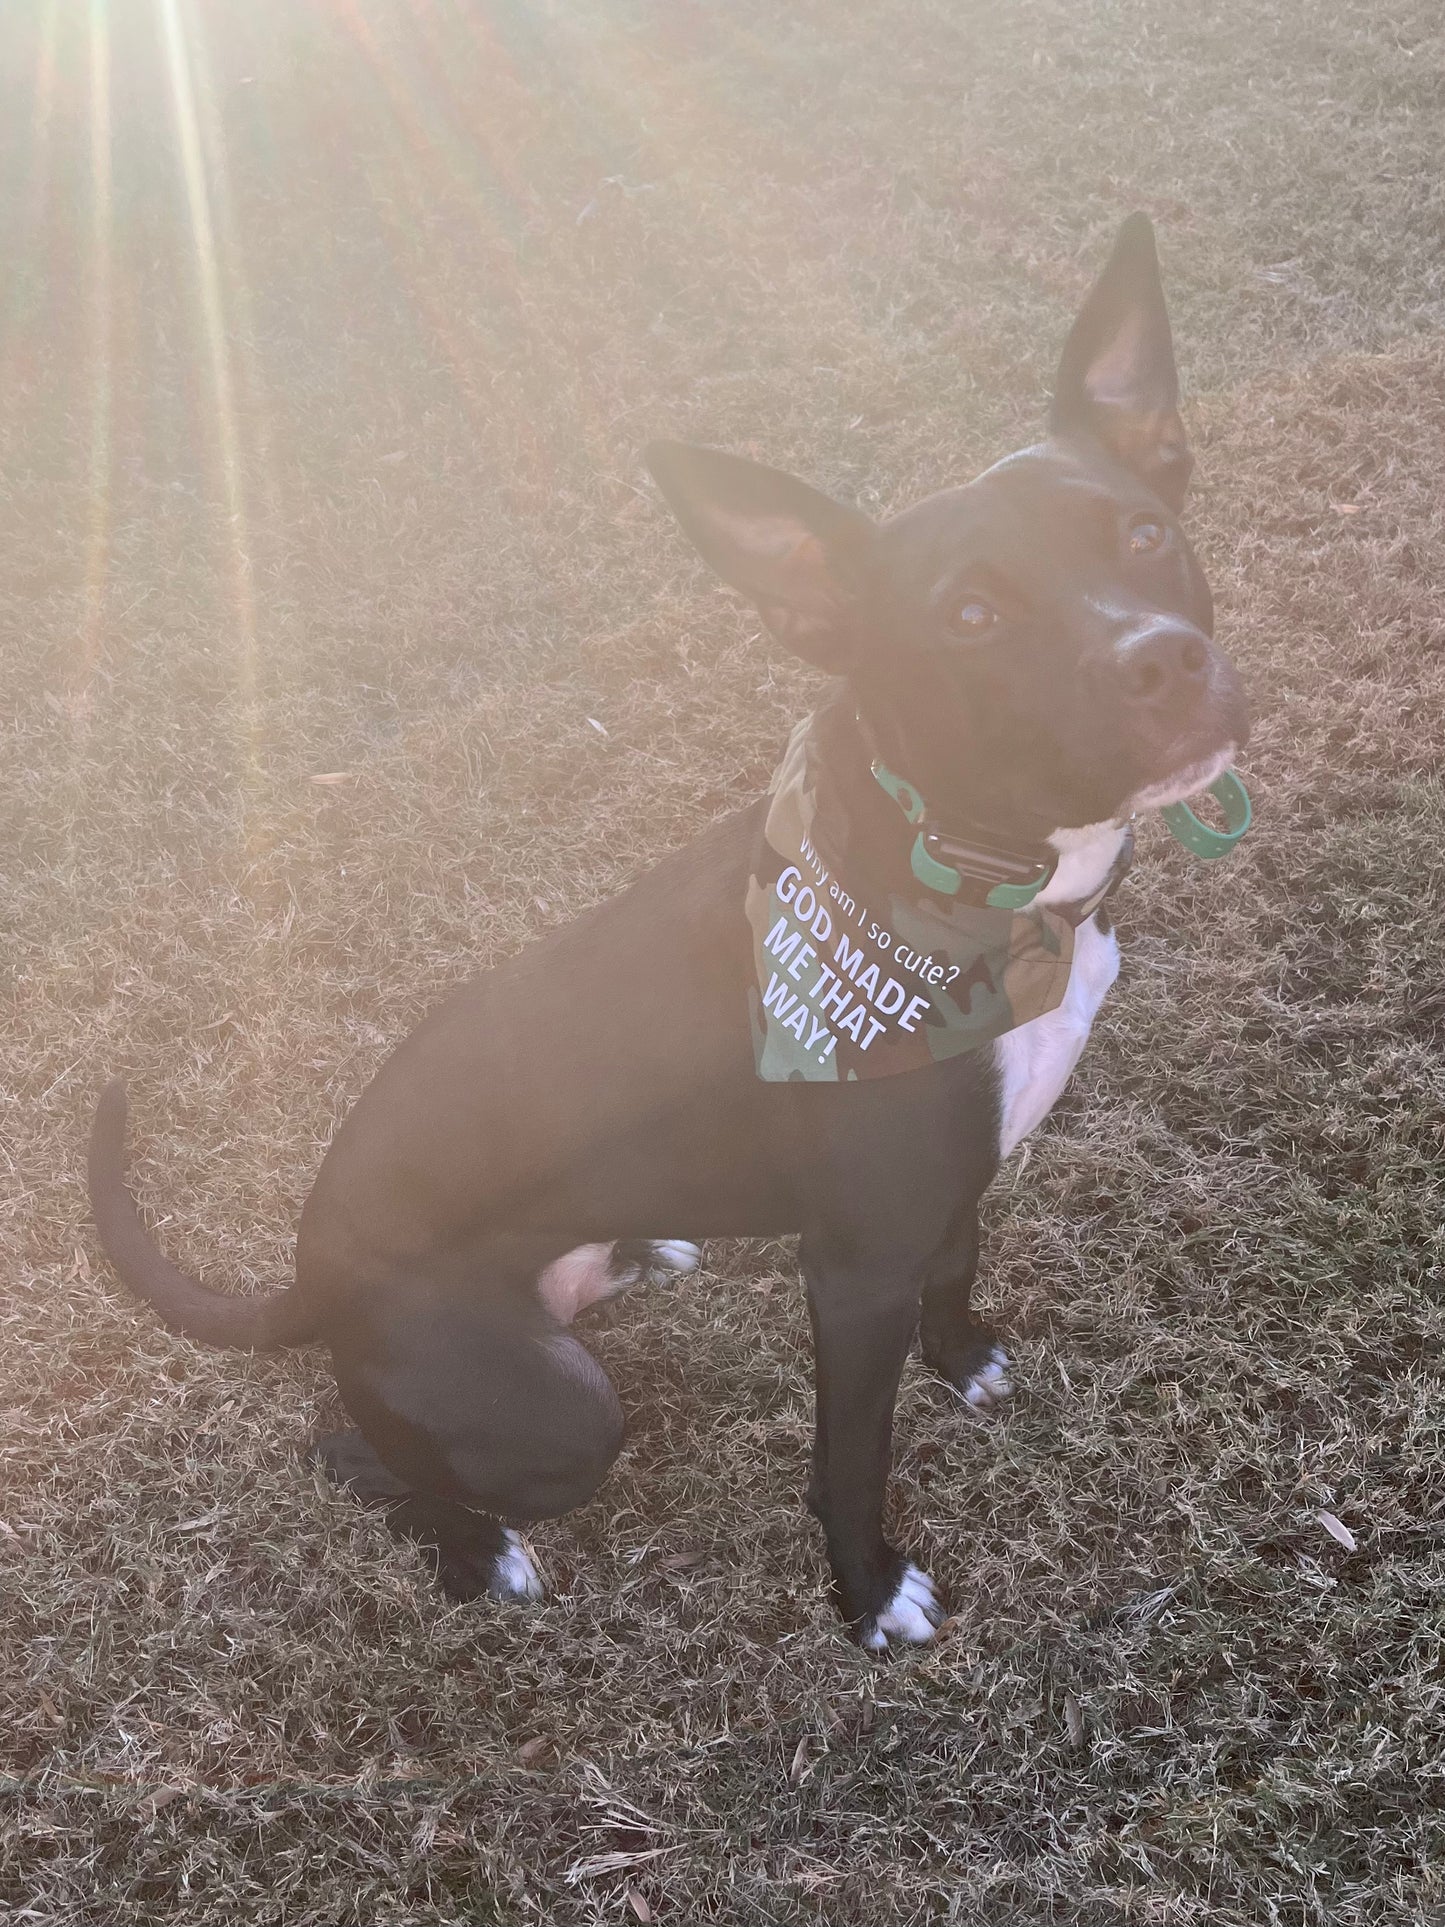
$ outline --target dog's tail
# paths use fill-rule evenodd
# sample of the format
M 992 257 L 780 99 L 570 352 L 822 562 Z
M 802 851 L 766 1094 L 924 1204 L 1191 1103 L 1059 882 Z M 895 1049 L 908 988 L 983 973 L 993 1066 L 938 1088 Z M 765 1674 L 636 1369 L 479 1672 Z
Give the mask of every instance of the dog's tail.
M 213 1346 L 262 1351 L 301 1343 L 314 1335 L 319 1320 L 293 1287 L 265 1297 L 240 1297 L 210 1290 L 172 1265 L 151 1238 L 125 1182 L 127 1101 L 124 1083 L 117 1078 L 103 1090 L 92 1124 L 88 1157 L 88 1188 L 92 1214 L 111 1262 L 125 1287 L 152 1307 L 170 1329 Z

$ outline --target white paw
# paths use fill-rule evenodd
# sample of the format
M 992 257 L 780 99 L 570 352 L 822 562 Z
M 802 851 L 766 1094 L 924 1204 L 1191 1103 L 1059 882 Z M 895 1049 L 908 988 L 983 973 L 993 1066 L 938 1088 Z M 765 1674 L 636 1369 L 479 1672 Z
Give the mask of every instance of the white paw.
M 487 1590 L 498 1599 L 539 1600 L 544 1596 L 544 1587 L 520 1536 L 510 1529 L 504 1528 L 505 1548 L 494 1563 Z
M 1013 1385 L 1009 1373 L 1007 1356 L 1001 1348 L 994 1347 L 985 1363 L 960 1391 L 960 1395 L 968 1405 L 980 1411 L 1000 1405 L 1012 1395 Z
M 870 1623 L 866 1622 L 860 1643 L 869 1650 L 884 1651 L 894 1642 L 920 1644 L 932 1640 L 943 1617 L 931 1577 L 910 1563 L 905 1568 L 896 1592 Z
M 681 1240 L 650 1241 L 651 1267 L 655 1272 L 686 1273 L 696 1270 L 701 1265 L 702 1251 L 699 1244 Z

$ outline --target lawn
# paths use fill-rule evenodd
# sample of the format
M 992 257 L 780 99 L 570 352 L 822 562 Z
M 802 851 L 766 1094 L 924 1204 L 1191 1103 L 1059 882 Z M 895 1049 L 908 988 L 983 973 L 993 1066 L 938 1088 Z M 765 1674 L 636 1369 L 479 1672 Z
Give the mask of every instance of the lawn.
M 16 0 L 0 19 L 0 1095 L 0 1912 L 18 1922 L 174 1927 L 616 1922 L 1341 1927 L 1445 1921 L 1445 1402 L 1442 1395 L 1445 733 L 1445 34 L 1436 0 L 798 0 L 154 0 Z M 801 1510 L 811 1418 L 806 1317 L 787 1246 L 710 1247 L 705 1275 L 623 1298 L 587 1327 L 632 1416 L 624 1457 L 592 1506 L 531 1536 L 552 1597 L 534 1612 L 446 1604 L 411 1551 L 303 1467 L 307 1439 L 336 1419 L 322 1358 L 213 1355 L 166 1335 L 112 1286 L 88 1222 L 80 1172 L 87 1113 L 106 1075 L 130 1078 L 138 1184 L 171 1255 L 229 1289 L 274 1289 L 324 1143 L 387 1051 L 444 989 L 559 924 L 758 791 L 814 685 L 693 562 L 641 474 L 643 441 L 678 433 L 779 461 L 881 513 L 1032 436 L 1064 328 L 1123 213 L 1139 206 L 1157 221 L 1200 468 L 1190 517 L 1259 720 L 1246 765 L 1259 825 L 1229 864 L 1199 867 L 1149 825 L 1120 912 L 1125 970 L 1070 1095 L 992 1193 L 982 1299 L 1015 1357 L 1020 1391 L 1004 1418 L 976 1419 L 913 1365 L 900 1400 L 893 1507 L 953 1608 L 937 1647 L 878 1667 L 838 1635 L 818 1536 Z

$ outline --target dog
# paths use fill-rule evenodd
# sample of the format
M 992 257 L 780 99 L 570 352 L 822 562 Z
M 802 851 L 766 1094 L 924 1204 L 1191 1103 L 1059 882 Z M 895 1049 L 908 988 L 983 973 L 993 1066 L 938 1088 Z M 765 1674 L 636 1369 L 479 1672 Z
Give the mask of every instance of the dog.
M 1006 1357 L 968 1303 L 978 1261 L 978 1201 L 1002 1161 L 1048 1113 L 1071 1073 L 1119 964 L 1107 896 L 1127 865 L 1132 815 L 1201 792 L 1227 769 L 1249 730 L 1241 680 L 1213 640 L 1212 596 L 1179 522 L 1190 472 L 1169 323 L 1149 221 L 1128 218 L 1066 339 L 1043 441 L 881 523 L 772 468 L 700 446 L 658 442 L 646 454 L 659 489 L 704 559 L 755 607 L 772 637 L 832 679 L 795 747 L 807 780 L 722 820 L 616 897 L 449 996 L 387 1060 L 332 1142 L 299 1221 L 293 1285 L 263 1299 L 215 1293 L 172 1267 L 149 1236 L 125 1183 L 125 1089 L 108 1085 L 94 1115 L 88 1166 L 91 1206 L 114 1271 L 174 1329 L 215 1345 L 258 1349 L 324 1341 L 353 1430 L 321 1442 L 322 1463 L 428 1550 L 449 1593 L 533 1597 L 541 1589 L 515 1526 L 564 1514 L 592 1497 L 619 1451 L 624 1419 L 613 1386 L 571 1326 L 578 1311 L 652 1270 L 694 1267 L 700 1238 L 797 1234 L 815 1352 L 816 1426 L 808 1504 L 822 1525 L 838 1606 L 855 1639 L 874 1652 L 931 1639 L 943 1615 L 933 1583 L 882 1530 L 895 1392 L 915 1333 L 927 1364 L 972 1404 L 994 1403 L 1010 1390 Z M 786 792 L 804 815 L 796 862 L 775 826 Z M 949 923 L 932 949 L 929 917 L 988 925 L 977 955 Z M 875 915 L 891 904 L 913 935 L 907 943 Z

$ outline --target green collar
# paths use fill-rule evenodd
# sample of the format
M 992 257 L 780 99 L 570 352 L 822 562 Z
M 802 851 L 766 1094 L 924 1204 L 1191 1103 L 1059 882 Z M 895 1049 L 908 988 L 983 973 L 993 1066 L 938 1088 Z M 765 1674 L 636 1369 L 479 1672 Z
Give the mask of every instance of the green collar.
M 910 862 L 914 876 L 927 887 L 947 896 L 959 895 L 966 875 L 979 884 L 995 879 L 983 900 L 992 907 L 1014 910 L 1027 907 L 1053 876 L 1058 859 L 1051 853 L 1042 857 L 1022 856 L 997 846 L 952 845 L 953 864 L 941 862 L 928 850 L 928 834 L 921 828 L 913 841 Z M 885 792 L 896 802 L 910 825 L 919 825 L 925 814 L 925 802 L 917 789 L 875 758 L 871 766 L 873 775 Z M 1010 872 L 1035 872 L 1024 881 L 1007 881 Z
M 1248 793 L 1239 778 L 1228 770 L 1211 785 L 1208 792 L 1220 806 L 1225 822 L 1224 830 L 1217 830 L 1202 822 L 1186 804 L 1178 803 L 1164 807 L 1160 813 L 1171 834 L 1192 854 L 1203 860 L 1213 860 L 1228 854 L 1252 825 L 1252 807 Z
M 1014 910 L 1026 908 L 1052 878 L 1058 859 L 1051 854 L 1041 858 L 1023 856 L 999 846 L 948 842 L 951 864 L 940 861 L 928 848 L 929 834 L 920 828 L 913 842 L 910 860 L 914 876 L 927 887 L 949 897 L 961 893 L 965 876 L 980 884 L 1001 875 L 1005 880 L 992 882 L 984 900 L 989 906 Z M 1224 814 L 1225 828 L 1221 831 L 1204 824 L 1184 802 L 1165 806 L 1159 814 L 1172 835 L 1192 854 L 1203 860 L 1214 860 L 1229 853 L 1252 824 L 1252 809 L 1248 793 L 1238 777 L 1228 770 L 1208 788 Z M 917 789 L 875 758 L 871 766 L 874 778 L 899 807 L 910 825 L 919 825 L 925 816 L 925 802 Z M 1007 881 L 1008 875 L 1031 869 L 1037 873 L 1023 881 Z

